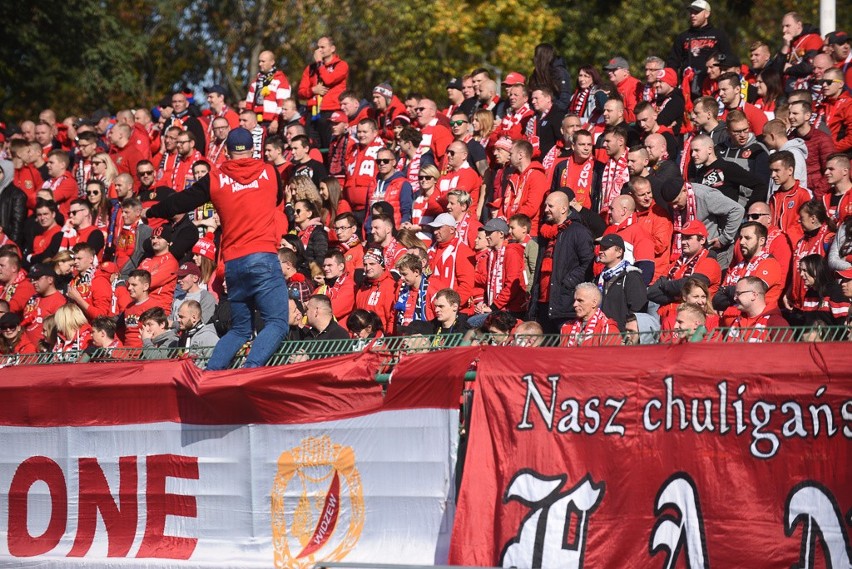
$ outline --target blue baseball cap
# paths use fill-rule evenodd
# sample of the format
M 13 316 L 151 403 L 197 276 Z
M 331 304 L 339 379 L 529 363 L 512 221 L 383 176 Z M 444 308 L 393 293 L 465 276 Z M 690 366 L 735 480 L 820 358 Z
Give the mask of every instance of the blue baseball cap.
M 227 150 L 230 152 L 243 152 L 253 150 L 254 146 L 253 138 L 250 132 L 244 128 L 239 127 L 230 131 L 227 138 L 226 143 Z

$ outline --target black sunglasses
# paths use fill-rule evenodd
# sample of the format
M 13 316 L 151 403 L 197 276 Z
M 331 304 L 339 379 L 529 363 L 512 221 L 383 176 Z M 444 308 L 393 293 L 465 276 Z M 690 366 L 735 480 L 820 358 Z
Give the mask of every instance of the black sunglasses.
M 418 180 L 433 180 L 436 178 L 433 176 L 418 176 Z
M 393 162 L 393 160 L 391 159 L 376 159 L 376 162 L 379 164 L 389 164 Z

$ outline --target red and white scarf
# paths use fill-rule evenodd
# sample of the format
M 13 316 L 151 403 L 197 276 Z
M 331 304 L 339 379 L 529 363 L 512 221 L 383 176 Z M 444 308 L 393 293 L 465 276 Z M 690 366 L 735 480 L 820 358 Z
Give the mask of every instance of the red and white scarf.
M 579 117 L 583 117 L 591 95 L 591 87 L 587 88 L 577 89 L 573 95 L 570 102 L 570 110 Z
M 17 289 L 19 284 L 28 279 L 26 271 L 20 270 L 13 280 L 4 285 L 0 285 L 0 299 L 10 302 Z
M 458 240 L 464 243 L 468 243 L 468 233 L 471 228 L 471 223 L 472 217 L 470 213 L 466 212 L 456 226 L 455 235 Z
M 298 236 L 304 246 L 307 247 L 309 243 L 312 234 L 318 227 L 322 227 L 321 222 L 315 218 L 310 221 L 308 226 L 304 229 L 298 232 Z
M 490 307 L 502 290 L 505 270 L 505 261 L 506 245 L 504 244 L 497 250 L 489 250 L 488 257 L 489 275 L 486 293 L 487 303 Z
M 690 183 L 685 183 L 684 187 L 687 197 L 685 206 L 682 208 L 673 208 L 674 215 L 673 218 L 673 227 L 675 234 L 674 246 L 677 251 L 681 251 L 682 238 L 680 231 L 687 222 L 697 219 L 697 207 L 695 195 Z
M 529 167 L 522 173 L 521 173 L 516 186 L 514 182 L 514 176 L 511 176 L 505 192 L 503 212 L 507 220 L 518 212 L 523 195 L 523 189 L 534 168 Z
M 629 178 L 629 173 L 627 169 L 627 153 L 625 152 L 617 160 L 610 158 L 603 172 L 602 179 L 602 195 L 601 210 L 609 209 L 612 203 L 621 193 L 624 184 L 628 182 Z
M 586 340 L 592 337 L 598 325 L 599 321 L 607 318 L 600 308 L 597 308 L 591 317 L 585 323 L 581 320 L 575 321 L 568 333 L 568 338 L 566 346 L 571 347 L 580 345 Z
M 501 130 L 508 132 L 517 126 L 519 126 L 524 119 L 533 114 L 533 112 L 528 103 L 526 103 L 520 108 L 511 114 L 506 113 L 501 122 Z
M 392 238 L 389 244 L 383 250 L 383 255 L 385 266 L 389 270 L 395 269 L 395 262 L 400 253 L 408 250 L 394 238 Z
M 769 250 L 765 249 L 753 257 L 748 263 L 744 260 L 730 270 L 722 286 L 729 286 L 734 285 L 740 280 L 745 277 L 751 276 L 753 272 L 757 269 L 760 263 L 770 257 Z

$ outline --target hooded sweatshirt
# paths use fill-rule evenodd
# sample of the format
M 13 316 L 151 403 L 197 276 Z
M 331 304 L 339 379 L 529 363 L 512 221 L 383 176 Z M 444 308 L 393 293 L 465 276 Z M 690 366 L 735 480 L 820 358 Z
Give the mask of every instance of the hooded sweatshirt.
M 804 188 L 808 188 L 807 165 L 808 150 L 804 140 L 798 138 L 794 138 L 789 140 L 781 147 L 780 151 L 788 151 L 792 153 L 795 159 L 794 177 L 800 184 Z M 770 177 L 769 186 L 768 199 L 771 199 L 772 195 L 778 190 L 778 186 Z
M 223 258 L 225 262 L 255 253 L 276 253 L 279 241 L 275 234 L 275 212 L 279 189 L 278 173 L 274 166 L 251 158 L 243 158 L 224 162 L 216 176 L 206 176 L 185 191 L 173 195 L 148 210 L 148 217 L 169 218 L 178 213 L 189 211 L 209 201 L 213 204 L 221 219 L 222 229 L 221 245 Z

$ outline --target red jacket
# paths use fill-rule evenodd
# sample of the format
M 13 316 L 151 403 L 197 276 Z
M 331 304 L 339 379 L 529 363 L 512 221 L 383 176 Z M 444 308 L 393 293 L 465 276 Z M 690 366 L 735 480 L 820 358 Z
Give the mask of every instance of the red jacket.
M 654 258 L 655 268 L 654 281 L 668 273 L 670 265 L 673 224 L 665 210 L 656 204 L 652 204 L 650 208 L 644 211 L 636 211 L 637 222 L 652 238 L 654 245 Z
M 792 265 L 792 246 L 788 236 L 776 227 L 770 227 L 768 231 L 767 243 L 765 247 L 773 258 L 777 261 L 781 267 L 782 273 L 782 282 L 787 283 Z M 740 242 L 739 236 L 733 244 L 734 255 L 731 264 L 732 268 L 744 260 L 739 246 Z
M 25 307 L 21 325 L 31 342 L 37 345 L 40 340 L 43 339 L 43 325 L 44 319 L 53 314 L 62 306 L 66 303 L 66 298 L 62 293 L 58 291 L 48 296 L 44 297 L 36 293 L 30 298 Z
M 443 210 L 447 204 L 447 194 L 452 190 L 462 190 L 467 192 L 471 197 L 470 211 L 475 212 L 477 211 L 480 195 L 480 191 L 482 180 L 477 171 L 473 168 L 465 161 L 459 169 L 455 171 L 450 170 L 439 178 L 437 185 L 437 192 L 434 192 L 430 198 L 440 204 Z
M 790 243 L 797 243 L 799 239 L 803 236 L 803 230 L 799 220 L 798 211 L 800 206 L 811 199 L 811 195 L 806 189 L 802 188 L 797 180 L 792 188 L 788 191 L 784 191 L 780 189 L 773 194 L 769 203 L 772 215 L 772 225 L 779 227 L 790 239 Z
M 78 185 L 68 172 L 64 172 L 60 177 L 48 180 L 43 184 L 43 188 L 49 188 L 53 193 L 54 200 L 63 216 L 67 219 L 69 215 L 70 206 L 70 202 L 78 197 Z
M 826 100 L 824 104 L 825 120 L 831 132 L 833 141 L 838 152 L 846 152 L 852 149 L 852 97 L 844 91 L 840 95 L 837 99 L 832 101 Z
M 137 166 L 140 161 L 150 159 L 150 154 L 144 154 L 140 144 L 134 144 L 132 139 L 122 148 L 113 147 L 110 152 L 111 157 L 119 174 L 124 173 L 130 174 L 134 180 L 134 188 L 138 190 L 139 184 L 136 172 Z
M 433 118 L 428 124 L 421 127 L 422 138 L 420 147 L 427 147 L 432 150 L 436 164 L 441 165 L 445 156 L 448 146 L 453 142 L 454 138 L 450 129 L 439 123 L 439 118 Z
M 429 282 L 440 290 L 444 288 L 454 288 L 461 298 L 460 310 L 466 307 L 473 291 L 475 279 L 474 260 L 474 253 L 472 249 L 455 237 L 445 243 L 434 243 L 430 251 L 430 268 L 432 272 Z
M 498 250 L 488 250 L 486 275 L 476 274 L 476 283 L 485 287 L 485 303 L 495 310 L 505 310 L 513 312 L 526 312 L 529 298 L 527 293 L 526 278 L 524 272 L 524 247 L 520 243 L 512 242 L 507 242 Z M 498 262 L 502 255 L 502 267 Z
M 386 269 L 377 280 L 372 281 L 365 278 L 355 293 L 355 308 L 370 311 L 379 316 L 383 326 L 383 330 L 388 334 L 394 330 L 394 307 L 397 291 L 396 282 Z
M 822 199 L 830 218 L 834 219 L 838 227 L 849 217 L 852 216 L 852 189 L 841 196 L 839 202 L 834 206 L 831 205 L 833 195 L 833 191 L 824 195 Z
M 270 122 L 276 119 L 280 113 L 284 100 L 290 97 L 291 91 L 289 80 L 281 70 L 275 70 L 268 84 L 263 87 L 267 93 L 261 92 L 261 97 L 256 97 L 258 82 L 265 74 L 259 72 L 254 80 L 249 84 L 245 104 L 246 109 L 257 113 L 259 122 Z
M 808 188 L 813 192 L 815 197 L 820 198 L 830 191 L 829 185 L 825 179 L 824 174 L 827 158 L 836 151 L 835 146 L 830 136 L 816 128 L 811 128 L 810 132 L 806 135 L 795 134 L 804 141 L 807 148 L 806 164 Z
M 90 281 L 81 275 L 76 276 L 72 281 L 69 286 L 76 289 L 80 294 L 83 299 L 89 306 L 84 312 L 86 316 L 90 321 L 95 318 L 101 316 L 112 316 L 112 287 L 108 275 L 101 271 L 95 271 Z
M 629 76 L 616 86 L 619 95 L 624 103 L 624 118 L 625 122 L 635 122 L 635 117 L 634 110 L 638 102 L 642 100 L 643 83 L 635 77 Z
M 31 297 L 36 293 L 33 285 L 27 276 L 27 272 L 22 269 L 11 279 L 9 283 L 4 284 L 0 283 L 0 299 L 7 301 L 10 306 L 10 312 L 15 313 L 22 317 L 26 305 Z
M 385 147 L 381 139 L 378 135 L 369 145 L 365 146 L 358 144 L 356 151 L 347 158 L 347 164 L 346 179 L 343 190 L 344 197 L 356 212 L 367 208 L 367 198 L 376 186 L 376 159 L 378 151 Z
M 305 69 L 298 88 L 298 96 L 306 101 L 309 107 L 317 106 L 317 111 L 331 111 L 340 110 L 339 96 L 346 90 L 349 70 L 347 63 L 334 54 L 329 63 L 322 62 L 309 64 Z M 329 89 L 325 96 L 317 96 L 312 91 L 312 87 L 321 84 Z
M 331 285 L 323 285 L 315 290 L 315 294 L 323 294 L 329 297 L 332 305 L 332 312 L 337 321 L 345 323 L 346 318 L 350 315 L 353 309 L 355 301 L 355 283 L 353 278 L 349 273 L 345 272 Z
M 523 172 L 513 172 L 509 178 L 508 185 L 500 209 L 499 215 L 507 220 L 514 214 L 525 214 L 531 219 L 532 225 L 530 234 L 537 237 L 539 228 L 541 207 L 548 189 L 547 175 L 541 163 L 533 160 Z

